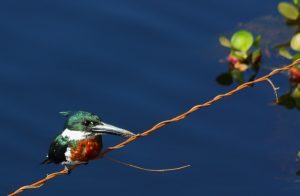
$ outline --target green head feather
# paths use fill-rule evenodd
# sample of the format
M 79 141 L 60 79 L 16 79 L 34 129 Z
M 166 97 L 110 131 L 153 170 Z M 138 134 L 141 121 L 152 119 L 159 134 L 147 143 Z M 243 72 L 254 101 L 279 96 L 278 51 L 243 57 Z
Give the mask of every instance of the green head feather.
M 78 131 L 88 131 L 93 127 L 100 124 L 101 123 L 101 119 L 95 114 L 89 112 L 81 111 L 72 112 L 68 111 L 69 112 L 60 112 L 62 115 L 67 117 L 64 128 L 67 129 Z
M 72 113 L 71 111 L 62 111 L 64 112 L 59 112 L 61 115 L 66 117 Z

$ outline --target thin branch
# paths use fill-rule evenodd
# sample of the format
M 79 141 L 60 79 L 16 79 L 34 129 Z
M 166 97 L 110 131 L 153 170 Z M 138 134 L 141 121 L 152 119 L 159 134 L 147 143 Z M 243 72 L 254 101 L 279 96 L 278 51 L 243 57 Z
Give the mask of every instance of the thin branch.
M 300 58 L 292 63 L 281 68 L 275 69 L 268 74 L 257 79 L 252 81 L 247 82 L 224 94 L 221 94 L 216 96 L 212 99 L 203 104 L 197 105 L 191 108 L 187 111 L 171 119 L 163 121 L 158 123 L 148 130 L 147 130 L 128 139 L 114 146 L 107 149 L 100 154 L 96 159 L 100 159 L 108 153 L 114 150 L 122 148 L 128 144 L 140 138 L 140 137 L 144 137 L 157 130 L 171 123 L 173 123 L 182 120 L 188 116 L 189 115 L 202 108 L 211 106 L 214 103 L 226 97 L 231 96 L 240 91 L 246 88 L 250 87 L 254 84 L 262 82 L 268 80 L 268 78 L 281 72 L 287 71 L 297 64 L 300 63 Z M 8 196 L 14 196 L 21 193 L 26 190 L 31 189 L 39 188 L 45 184 L 45 182 L 54 178 L 61 175 L 66 175 L 68 174 L 68 170 L 64 169 L 64 170 L 48 175 L 47 177 L 41 180 L 30 185 L 24 186 L 12 193 Z
M 17 195 L 25 191 L 25 190 L 32 189 L 36 189 L 41 187 L 48 181 L 61 175 L 67 175 L 69 171 L 68 169 L 63 169 L 65 170 L 62 170 L 58 172 L 53 173 L 49 175 L 47 175 L 47 177 L 34 183 L 33 184 L 21 187 L 19 189 L 12 193 L 7 196 L 12 196 Z
M 279 102 L 277 90 L 278 92 L 279 88 L 280 87 L 275 87 L 275 86 L 271 79 L 267 78 L 266 80 L 271 86 L 274 92 L 276 100 L 276 104 L 277 103 Z
M 131 167 L 137 169 L 144 171 L 153 172 L 164 172 L 180 170 L 186 168 L 191 166 L 189 165 L 187 165 L 179 167 L 174 168 L 160 169 L 153 169 L 145 168 L 132 164 L 121 161 L 113 158 L 107 157 L 103 157 L 103 158 L 111 161 L 122 165 Z

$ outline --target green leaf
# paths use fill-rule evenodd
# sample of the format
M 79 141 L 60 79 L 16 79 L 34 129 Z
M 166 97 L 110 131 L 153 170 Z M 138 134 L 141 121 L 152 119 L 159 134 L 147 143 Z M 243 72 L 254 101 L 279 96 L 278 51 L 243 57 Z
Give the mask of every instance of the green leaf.
M 240 84 L 244 83 L 243 77 L 243 73 L 240 71 L 236 69 L 235 69 L 231 71 L 231 75 L 233 79 L 233 80 Z
M 299 0 L 293 0 L 294 4 L 297 5 L 299 4 Z
M 296 20 L 299 16 L 299 12 L 296 6 L 290 3 L 284 2 L 282 2 L 278 4 L 278 11 L 286 18 L 290 20 Z
M 284 57 L 288 59 L 293 59 L 293 57 L 290 53 L 286 48 L 282 47 L 283 48 L 279 48 L 279 54 Z
M 233 36 L 231 38 L 231 44 L 234 49 L 240 50 L 244 52 L 247 52 L 250 48 L 252 45 L 254 41 L 252 34 L 248 31 L 242 30 L 233 34 Z
M 233 51 L 230 53 L 241 61 L 245 61 L 243 60 L 247 59 L 248 56 L 246 52 L 233 50 Z
M 298 100 L 299 102 L 300 96 L 300 90 L 299 86 L 300 88 L 299 83 L 298 85 L 291 94 L 291 98 L 292 96 L 295 100 L 296 102 Z
M 281 105 L 289 109 L 291 109 L 295 107 L 296 107 L 296 105 L 295 100 L 291 97 L 291 93 L 287 93 L 289 94 L 285 94 L 279 97 L 277 104 L 280 105 Z
M 230 48 L 231 48 L 231 44 L 229 40 L 230 39 L 228 39 L 224 36 L 220 36 L 219 39 L 220 44 L 225 47 Z
M 297 85 L 297 86 L 291 94 L 291 95 L 294 99 L 296 106 L 299 111 L 300 107 L 300 84 Z
M 232 84 L 233 80 L 233 79 L 230 73 L 226 72 L 227 73 L 220 74 L 216 79 L 217 82 L 221 85 L 228 86 Z
M 259 35 L 257 36 L 256 37 L 253 44 L 256 48 L 260 48 L 261 38 L 261 36 Z
M 295 61 L 296 60 L 300 59 L 300 53 L 298 53 L 294 55 L 292 59 Z
M 298 33 L 292 37 L 290 44 L 291 48 L 296 51 L 300 51 L 300 33 Z
M 300 109 L 300 99 L 299 98 L 295 98 L 295 103 L 298 110 Z
M 260 62 L 261 56 L 262 58 L 262 53 L 260 49 L 255 49 L 257 50 L 253 51 L 251 61 L 253 64 L 256 63 Z

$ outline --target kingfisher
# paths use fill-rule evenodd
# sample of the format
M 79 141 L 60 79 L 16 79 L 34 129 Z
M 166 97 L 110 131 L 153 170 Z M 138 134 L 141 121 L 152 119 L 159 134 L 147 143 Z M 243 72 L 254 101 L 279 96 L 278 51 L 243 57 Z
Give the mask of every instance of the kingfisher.
M 59 112 L 67 118 L 65 122 L 64 129 L 54 140 L 50 145 L 47 157 L 41 164 L 47 164 L 52 163 L 64 165 L 67 169 L 71 169 L 74 165 L 87 164 L 91 160 L 95 159 L 101 152 L 102 148 L 102 135 L 107 134 L 117 135 L 125 137 L 131 137 L 136 135 L 131 132 L 103 122 L 96 114 L 84 111 L 79 111 L 73 112 L 67 111 L 69 112 Z

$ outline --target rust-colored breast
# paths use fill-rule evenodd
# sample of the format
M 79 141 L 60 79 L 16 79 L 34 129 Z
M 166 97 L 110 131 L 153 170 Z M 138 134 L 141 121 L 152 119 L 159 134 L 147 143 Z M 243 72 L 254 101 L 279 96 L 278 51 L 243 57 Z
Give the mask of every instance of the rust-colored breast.
M 95 138 L 97 139 L 87 139 L 79 141 L 75 147 L 71 149 L 71 158 L 70 156 L 71 161 L 77 161 L 86 162 L 97 157 L 97 156 L 100 152 L 102 147 L 102 142 L 100 138 Z

